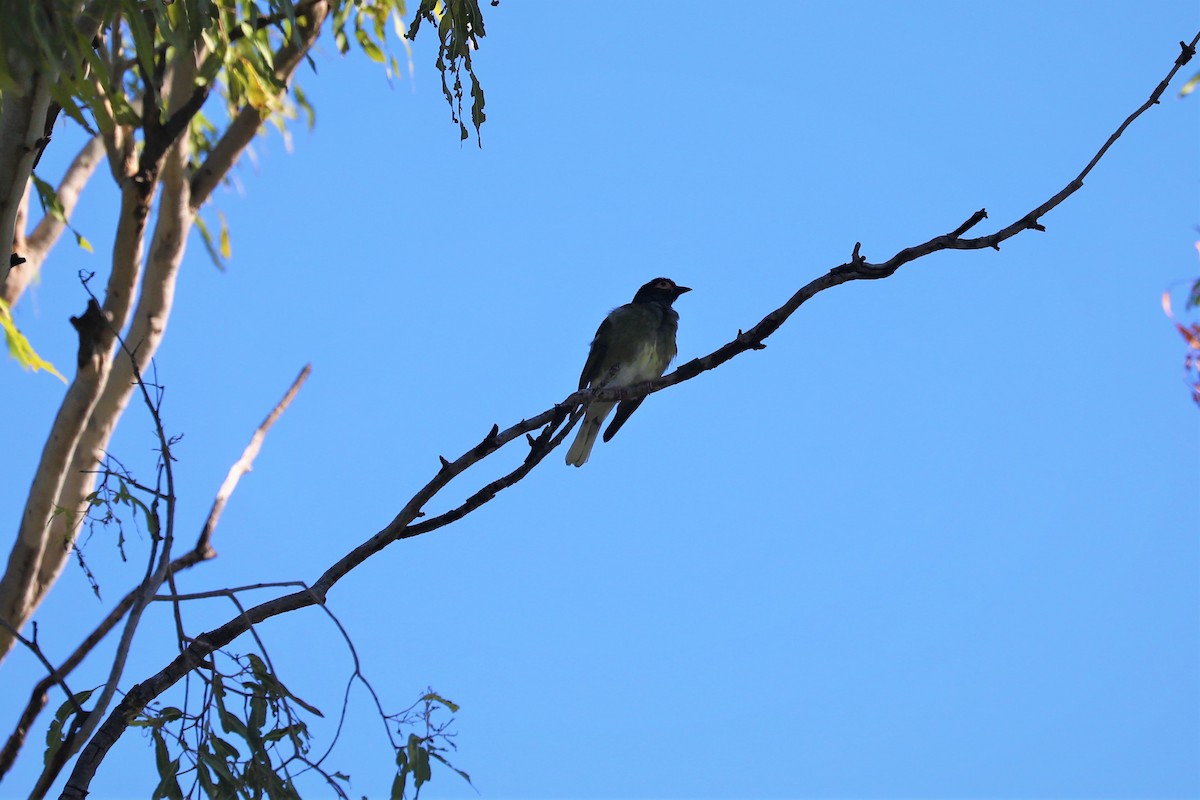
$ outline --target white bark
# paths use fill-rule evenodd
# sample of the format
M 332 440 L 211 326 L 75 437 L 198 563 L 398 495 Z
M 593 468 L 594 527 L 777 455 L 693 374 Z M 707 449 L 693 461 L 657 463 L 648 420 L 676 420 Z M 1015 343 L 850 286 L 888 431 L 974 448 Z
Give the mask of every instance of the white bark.
M 67 513 L 54 514 L 60 505 L 57 501 L 76 456 L 78 445 L 111 369 L 113 336 L 110 331 L 103 337 L 94 357 L 79 367 L 53 425 L 33 479 L 7 569 L 0 579 L 0 617 L 19 631 L 28 620 L 45 592 L 38 584 L 38 577 L 47 549 L 67 553 L 80 519 Z M 112 268 L 104 310 L 113 326 L 119 327 L 125 324 L 138 275 L 144 237 L 144 218 L 137 213 L 142 201 L 141 189 L 128 180 L 123 188 Z M 0 628 L 0 661 L 9 652 L 16 641 L 6 628 Z M 77 515 L 80 507 L 70 507 Z
M 0 102 L 0 241 L 7 250 L 14 244 L 18 211 L 32 172 L 33 163 L 38 151 L 38 141 L 43 135 L 47 111 L 50 106 L 49 83 L 45 76 L 33 74 L 27 93 L 6 92 Z M 0 287 L 5 283 L 10 269 L 10 258 L 0 256 Z
M 125 335 L 126 350 L 132 352 L 139 372 L 146 371 L 162 340 L 173 304 L 175 286 L 190 230 L 194 220 L 186 172 L 190 150 L 189 140 L 185 133 L 168 149 L 160 174 L 162 194 L 140 293 L 129 331 Z M 88 496 L 94 491 L 97 469 L 118 423 L 137 386 L 132 362 L 127 352 L 117 352 L 112 360 L 112 368 L 78 445 L 57 499 L 57 506 L 73 510 L 50 521 L 49 540 L 56 545 L 43 553 L 32 600 L 35 608 L 59 576 L 66 562 L 78 528 L 72 521 L 81 519 L 88 506 Z M 192 56 L 190 62 L 173 70 L 171 107 L 175 107 L 186 99 L 192 88 L 196 67 Z
M 26 262 L 12 269 L 0 295 L 10 307 L 14 306 L 30 283 L 36 278 L 49 253 L 66 228 L 66 223 L 47 213 L 28 235 L 24 236 L 23 219 L 29 201 L 28 183 L 22 210 L 17 219 L 17 243 Z M 99 136 L 93 136 L 82 148 L 66 171 L 56 191 L 63 208 L 64 216 L 69 220 L 76 206 L 83 189 L 92 176 L 105 151 L 104 143 Z

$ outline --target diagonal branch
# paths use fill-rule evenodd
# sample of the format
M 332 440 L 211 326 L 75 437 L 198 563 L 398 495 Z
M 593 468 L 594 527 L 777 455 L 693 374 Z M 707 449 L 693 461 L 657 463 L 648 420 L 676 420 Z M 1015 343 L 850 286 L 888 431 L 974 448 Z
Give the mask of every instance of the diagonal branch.
M 285 394 L 255 431 L 241 456 L 231 467 L 226 477 L 219 488 L 195 549 L 206 554 L 204 557 L 209 558 L 216 556 L 210 545 L 212 534 L 229 499 L 242 477 L 251 470 L 253 463 L 260 451 L 267 433 L 292 402 L 313 370 L 310 364 L 306 364 L 294 380 Z
M 1037 227 L 1036 219 L 1068 197 L 1123 130 L 1158 98 L 1164 86 L 1191 57 L 1200 33 L 1187 45 L 1166 78 L 1145 105 L 1128 118 L 1078 178 L 1047 203 L 1001 231 L 978 240 L 962 240 L 960 236 L 987 217 L 982 209 L 949 233 L 902 251 L 882 265 L 869 264 L 859 255 L 860 245 L 856 245 L 850 262 L 836 267 L 799 290 L 788 302 L 765 317 L 757 325 L 709 355 L 691 361 L 661 379 L 619 389 L 583 390 L 572 393 L 562 402 L 501 432 L 496 425 L 477 445 L 452 462 L 440 457 L 441 469 L 408 502 L 390 524 L 327 569 L 310 590 L 296 592 L 260 604 L 194 640 L 188 648 L 158 673 L 132 688 L 106 719 L 79 757 L 61 797 L 82 800 L 96 771 L 111 747 L 149 703 L 206 660 L 210 654 L 247 631 L 250 626 L 280 614 L 324 602 L 325 594 L 347 573 L 392 542 L 440 527 L 483 505 L 501 489 L 516 482 L 561 442 L 578 416 L 580 404 L 596 399 L 628 399 L 642 396 L 692 378 L 749 350 L 763 349 L 763 340 L 780 327 L 800 305 L 823 290 L 854 280 L 886 278 L 904 264 L 940 250 L 990 248 L 1021 231 Z M 516 438 L 544 426 L 537 439 L 530 439 L 531 451 L 524 464 L 509 475 L 484 487 L 458 508 L 423 523 L 413 524 L 426 504 L 455 477 Z M 962 247 L 962 242 L 982 242 Z
M 765 347 L 763 341 L 774 332 L 805 302 L 822 291 L 853 280 L 870 280 L 888 277 L 904 265 L 935 252 L 952 249 L 961 250 L 998 249 L 1001 243 L 1025 230 L 1045 230 L 1038 220 L 1083 186 L 1083 180 L 1129 126 L 1147 110 L 1156 104 L 1174 76 L 1195 55 L 1200 36 L 1198 32 L 1189 43 L 1180 42 L 1181 52 L 1170 71 L 1141 106 L 1126 118 L 1101 147 L 1081 172 L 1051 198 L 1009 225 L 989 235 L 972 239 L 962 239 L 962 235 L 988 217 L 986 210 L 981 208 L 950 233 L 935 237 L 921 244 L 903 249 L 881 264 L 871 264 L 859 255 L 861 243 L 856 243 L 850 261 L 834 268 L 797 291 L 784 305 L 767 315 L 755 326 L 709 355 L 689 361 L 662 378 L 627 387 L 602 389 L 593 393 L 580 393 L 578 401 L 574 395 L 566 402 L 579 402 L 592 397 L 607 400 L 624 400 L 638 398 L 690 379 L 703 372 L 714 368 L 745 351 Z

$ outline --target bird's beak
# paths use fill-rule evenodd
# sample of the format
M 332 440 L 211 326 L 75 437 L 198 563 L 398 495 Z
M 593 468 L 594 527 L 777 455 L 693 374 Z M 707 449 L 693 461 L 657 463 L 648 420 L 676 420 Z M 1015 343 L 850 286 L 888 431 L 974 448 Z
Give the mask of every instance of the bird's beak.
M 682 286 L 676 285 L 676 294 L 679 295 L 691 291 L 691 288 Z

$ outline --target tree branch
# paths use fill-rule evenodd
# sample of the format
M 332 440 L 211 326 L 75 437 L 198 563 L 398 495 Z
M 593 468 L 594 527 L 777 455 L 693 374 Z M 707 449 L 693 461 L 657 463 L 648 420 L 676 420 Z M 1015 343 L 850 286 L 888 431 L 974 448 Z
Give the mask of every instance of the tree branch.
M 172 576 L 218 555 L 210 544 L 222 512 L 242 476 L 250 470 L 269 430 L 291 403 L 311 371 L 311 365 L 306 365 L 285 394 L 255 431 L 241 457 L 232 465 L 226 478 L 217 492 L 210 512 L 193 548 L 171 562 L 169 573 Z M 134 589 L 118 602 L 103 620 L 76 648 L 57 670 L 47 665 L 51 674 L 40 681 L 34 688 L 13 732 L 0 752 L 0 781 L 11 767 L 37 717 L 47 704 L 49 691 L 56 683 L 60 684 L 125 616 L 138 596 L 138 589 Z M 155 596 L 155 600 L 186 598 Z
M 10 307 L 15 305 L 29 284 L 36 278 L 48 254 L 67 227 L 67 222 L 48 212 L 38 223 L 26 238 L 22 252 L 27 261 L 13 268 L 3 289 L 3 297 Z M 94 173 L 105 150 L 104 141 L 98 136 L 93 136 L 81 149 L 67 169 L 56 191 L 65 220 L 70 219 L 83 189 Z
M 19 82 L 23 90 L 6 91 L 0 101 L 0 242 L 6 250 L 14 244 L 15 219 L 19 203 L 34 167 L 49 139 L 50 129 L 57 114 L 57 107 L 50 99 L 50 86 L 61 79 L 61 65 L 51 65 L 46 69 L 30 63 L 27 54 L 15 52 L 4 54 L 10 60 L 9 69 L 22 73 L 25 80 Z M 95 1 L 88 4 L 72 24 L 81 41 L 90 41 L 99 31 L 102 19 L 98 13 L 100 3 Z M 0 288 L 6 283 L 10 269 L 22 255 L 10 250 L 11 258 L 0 258 Z M 55 8 L 52 13 L 60 13 L 63 9 Z M 5 651 L 0 646 L 0 656 Z
M 191 206 L 194 211 L 199 209 L 229 172 L 258 132 L 267 116 L 266 112 L 252 106 L 245 106 L 235 116 L 191 179 Z M 296 70 L 318 38 L 329 9 L 328 0 L 316 0 L 296 9 L 297 15 L 304 14 L 291 40 L 284 43 L 274 55 L 275 75 L 282 83 L 289 83 Z
M 932 253 L 950 249 L 961 250 L 998 249 L 1001 243 L 1025 230 L 1045 230 L 1038 220 L 1083 186 L 1084 179 L 1133 121 L 1157 103 L 1174 76 L 1195 54 L 1200 37 L 1198 32 L 1190 43 L 1180 42 L 1181 52 L 1170 71 L 1141 106 L 1126 118 L 1101 147 L 1081 172 L 1051 198 L 1009 225 L 991 234 L 979 238 L 963 239 L 962 235 L 988 217 L 986 210 L 981 208 L 950 233 L 935 237 L 921 244 L 901 250 L 885 262 L 873 265 L 860 256 L 861 243 L 856 243 L 850 261 L 838 266 L 801 288 L 784 305 L 767 315 L 755 326 L 709 355 L 688 362 L 662 378 L 631 386 L 576 393 L 567 402 L 581 402 L 588 399 L 619 400 L 635 399 L 690 379 L 705 371 L 713 369 L 746 350 L 762 348 L 764 340 L 776 330 L 805 302 L 821 291 L 854 280 L 871 280 L 885 278 L 893 274 L 902 266 Z
M 313 370 L 311 364 L 306 364 L 294 380 L 282 399 L 275 406 L 255 431 L 241 456 L 231 467 L 226 477 L 219 488 L 195 549 L 211 552 L 210 544 L 211 536 L 229 499 L 243 475 L 250 471 L 269 430 L 289 406 Z
M 496 425 L 477 445 L 452 462 L 440 457 L 440 470 L 408 502 L 390 524 L 327 569 L 309 591 L 296 592 L 258 605 L 194 640 L 190 646 L 161 671 L 132 688 L 112 712 L 83 751 L 63 791 L 62 798 L 84 800 L 93 775 L 111 747 L 145 706 L 206 660 L 211 653 L 246 632 L 250 626 L 280 614 L 324 602 L 328 590 L 354 568 L 395 540 L 417 535 L 418 525 L 413 525 L 425 504 L 456 476 L 522 434 L 546 426 L 539 437 L 531 442 L 533 450 L 523 466 L 498 481 L 491 483 L 458 508 L 430 521 L 430 530 L 460 518 L 489 500 L 509 477 L 518 475 L 534 459 L 535 464 L 562 441 L 579 413 L 579 405 L 594 399 L 631 399 L 674 385 L 715 367 L 748 350 L 761 349 L 763 340 L 780 327 L 801 304 L 821 291 L 856 279 L 878 279 L 894 273 L 902 265 L 942 249 L 978 249 L 992 246 L 1034 225 L 1017 223 L 970 246 L 958 246 L 961 235 L 986 217 L 982 210 L 949 233 L 903 251 L 879 266 L 865 262 L 856 245 L 850 262 L 836 267 L 798 291 L 789 301 L 747 331 L 709 355 L 691 361 L 661 379 L 619 389 L 583 390 L 572 393 L 565 401 L 501 432 Z M 1075 191 L 1077 177 L 1066 189 L 1021 220 L 1034 220 Z M 1191 55 L 1186 44 L 1184 51 L 1166 78 L 1167 83 Z M 1098 155 L 1102 156 L 1114 139 L 1110 138 Z M 554 432 L 571 416 L 566 429 Z M 1132 115 L 1125 125 L 1140 114 L 1144 107 Z M 1161 83 L 1150 102 L 1161 92 Z
M 31 176 L 34 160 L 39 152 L 39 144 L 50 103 L 49 82 L 53 77 L 34 73 L 28 92 L 6 91 L 0 99 L 0 244 L 10 252 L 14 239 L 16 219 L 21 200 Z M 0 258 L 0 287 L 6 282 L 11 263 L 10 258 Z M 24 254 L 12 253 L 20 258 Z
M 103 312 L 110 324 L 101 330 L 88 358 L 81 364 L 55 419 L 37 466 L 5 574 L 0 577 L 0 617 L 19 631 L 41 601 L 49 586 L 38 582 L 44 571 L 43 557 L 54 541 L 60 548 L 54 553 L 60 571 L 84 510 L 82 502 L 68 507 L 58 502 L 66 484 L 82 479 L 70 465 L 82 460 L 90 470 L 103 455 L 85 448 L 83 457 L 78 452 L 86 429 L 97 424 L 92 413 L 112 370 L 113 331 L 125 328 L 140 274 L 147 221 L 157 181 L 132 181 L 133 157 L 132 139 L 126 137 L 121 144 L 122 163 L 111 163 L 115 175 L 120 167 L 121 197 L 109 279 L 107 284 Z M 0 662 L 7 655 L 15 641 L 5 630 L 0 630 Z
M 162 498 L 166 507 L 164 524 L 153 534 L 146 575 L 140 585 L 132 592 L 133 598 L 108 676 L 89 713 L 76 716 L 75 725 L 46 764 L 31 793 L 31 797 L 40 800 L 57 778 L 66 763 L 92 734 L 116 692 L 142 615 L 169 574 L 171 563 L 170 557 L 174 534 L 176 499 L 169 439 L 165 432 L 158 403 L 151 396 L 140 371 L 134 366 L 134 379 L 153 420 L 160 451 L 159 463 L 160 477 L 165 476 L 166 492 L 155 491 L 155 500 L 149 513 L 157 516 L 158 497 Z M 131 361 L 134 355 L 118 335 L 119 345 Z M 161 553 L 156 552 L 161 541 Z
M 156 171 L 144 181 L 134 177 L 126 185 L 141 188 L 161 182 L 164 187 L 152 236 L 146 270 L 132 323 L 125 337 L 133 358 L 113 360 L 102 390 L 72 455 L 72 461 L 55 500 L 57 507 L 70 510 L 75 521 L 82 520 L 88 506 L 88 496 L 94 488 L 95 469 L 137 385 L 136 372 L 147 369 L 162 339 L 173 303 L 175 284 L 193 217 L 188 206 L 186 172 L 189 145 L 187 137 L 179 136 L 163 160 L 161 172 Z M 32 605 L 36 607 L 57 579 L 68 558 L 76 527 L 60 515 L 51 522 L 51 540 L 66 542 L 66 547 L 46 551 L 41 560 Z M 196 66 L 194 53 L 186 52 L 179 54 L 172 70 L 172 98 L 183 97 L 194 78 Z M 115 335 L 109 332 L 109 344 Z

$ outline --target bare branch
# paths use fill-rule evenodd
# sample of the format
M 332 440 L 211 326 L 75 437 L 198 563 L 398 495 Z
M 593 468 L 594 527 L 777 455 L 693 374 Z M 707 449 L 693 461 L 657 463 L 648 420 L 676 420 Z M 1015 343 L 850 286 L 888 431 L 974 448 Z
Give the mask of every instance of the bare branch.
M 46 680 L 49 684 L 57 684 L 73 705 L 75 712 L 78 716 L 82 716 L 85 712 L 74 698 L 75 694 L 68 686 L 65 681 L 65 674 L 60 670 L 56 670 L 45 655 L 37 642 L 37 623 L 33 624 L 34 635 L 32 639 L 27 639 L 18 632 L 12 629 L 7 623 L 0 621 L 0 626 L 8 628 L 11 634 L 22 644 L 31 651 L 48 672 Z
M 1194 56 L 1200 37 L 1198 32 L 1190 43 L 1180 42 L 1181 52 L 1169 73 L 1140 107 L 1127 117 L 1101 147 L 1081 172 L 1056 194 L 1033 210 L 999 231 L 979 238 L 963 239 L 962 235 L 988 217 L 985 209 L 979 210 L 951 232 L 899 252 L 883 263 L 871 264 L 860 256 L 860 245 L 856 243 L 850 262 L 835 267 L 799 290 L 782 306 L 769 314 L 752 328 L 709 355 L 687 362 L 663 378 L 627 387 L 602 389 L 594 392 L 575 393 L 567 402 L 580 402 L 587 399 L 626 400 L 644 396 L 690 379 L 703 372 L 714 368 L 746 350 L 756 349 L 804 303 L 823 290 L 854 280 L 870 280 L 888 277 L 904 265 L 932 253 L 948 249 L 969 250 L 989 248 L 998 249 L 1001 243 L 1025 230 L 1044 230 L 1038 220 L 1082 187 L 1084 179 L 1130 124 L 1156 103 L 1178 71 Z
M 243 475 L 251 470 L 253 462 L 260 451 L 264 440 L 271 427 L 289 406 L 311 373 L 311 364 L 306 364 L 295 379 L 283 397 L 257 428 L 241 456 L 231 467 L 216 495 L 196 549 L 208 550 L 212 532 L 215 528 L 228 500 Z
M 212 599 L 222 597 L 228 598 L 239 592 L 256 591 L 268 588 L 303 587 L 307 586 L 301 581 L 284 581 L 280 582 L 269 582 L 198 592 L 178 594 L 156 595 L 153 599 L 158 602 L 179 602 L 202 599 Z

